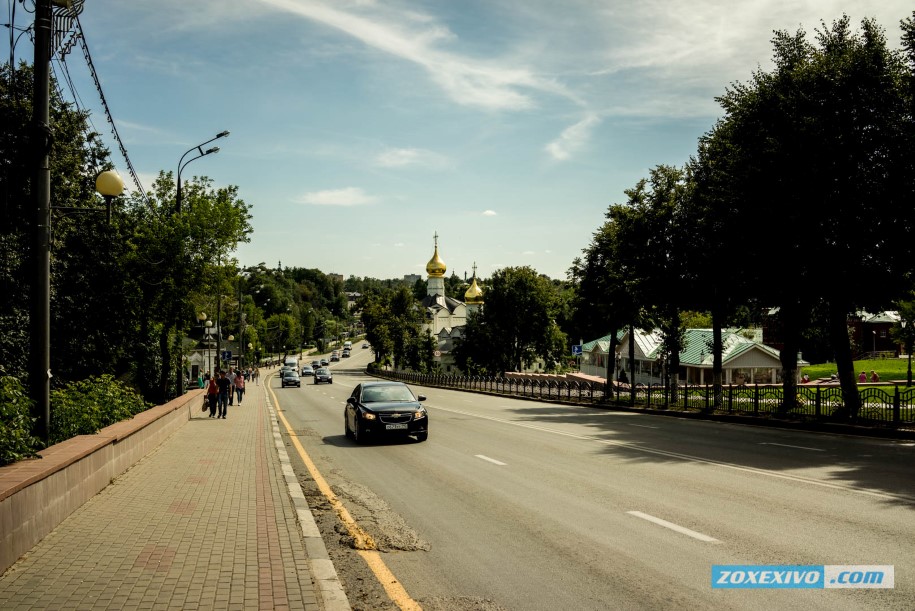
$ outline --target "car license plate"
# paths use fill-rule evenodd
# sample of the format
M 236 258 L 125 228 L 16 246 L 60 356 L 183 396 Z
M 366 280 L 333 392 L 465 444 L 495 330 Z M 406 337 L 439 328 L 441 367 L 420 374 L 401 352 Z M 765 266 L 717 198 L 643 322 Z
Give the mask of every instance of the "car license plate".
M 400 424 L 388 424 L 386 425 L 386 429 L 390 430 L 401 429 L 406 429 L 408 428 L 408 424 L 404 423 Z

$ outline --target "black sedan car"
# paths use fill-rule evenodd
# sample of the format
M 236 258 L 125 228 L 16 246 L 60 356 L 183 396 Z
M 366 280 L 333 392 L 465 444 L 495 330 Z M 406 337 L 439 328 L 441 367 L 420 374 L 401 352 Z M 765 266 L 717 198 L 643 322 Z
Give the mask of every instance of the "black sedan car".
M 331 371 L 325 367 L 321 367 L 315 370 L 314 377 L 314 384 L 318 384 L 324 382 L 332 384 L 333 383 L 333 379 Z
M 293 369 L 282 372 L 281 383 L 282 387 L 290 386 L 301 387 L 301 381 L 298 373 Z
M 421 442 L 428 438 L 428 412 L 421 403 L 427 398 L 422 395 L 415 396 L 408 386 L 400 382 L 388 381 L 371 381 L 357 385 L 347 401 L 344 415 L 346 436 L 352 438 L 358 443 L 368 440 L 389 435 L 414 436 Z

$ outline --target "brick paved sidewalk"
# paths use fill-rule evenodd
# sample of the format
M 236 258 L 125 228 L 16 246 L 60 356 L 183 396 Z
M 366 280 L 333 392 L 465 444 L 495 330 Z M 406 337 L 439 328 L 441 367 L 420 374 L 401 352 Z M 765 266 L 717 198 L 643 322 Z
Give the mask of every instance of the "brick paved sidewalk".
M 259 385 L 249 384 L 243 404 L 230 407 L 226 420 L 212 418 L 196 409 L 192 418 L 164 443 L 77 510 L 0 577 L 0 610 L 76 609 L 288 609 L 333 610 L 349 608 L 312 518 L 291 469 L 264 387 L 268 377 Z

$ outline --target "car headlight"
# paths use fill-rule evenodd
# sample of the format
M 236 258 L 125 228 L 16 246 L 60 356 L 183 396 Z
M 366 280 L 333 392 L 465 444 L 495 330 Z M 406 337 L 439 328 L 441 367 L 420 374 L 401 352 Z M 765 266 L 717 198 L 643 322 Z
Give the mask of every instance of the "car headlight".
M 417 420 L 422 419 L 426 417 L 426 412 L 423 408 L 419 410 L 415 411 L 413 415 L 414 420 Z
M 366 412 L 364 414 L 363 412 L 363 417 L 367 420 L 372 420 L 376 419 L 376 418 L 375 414 Z

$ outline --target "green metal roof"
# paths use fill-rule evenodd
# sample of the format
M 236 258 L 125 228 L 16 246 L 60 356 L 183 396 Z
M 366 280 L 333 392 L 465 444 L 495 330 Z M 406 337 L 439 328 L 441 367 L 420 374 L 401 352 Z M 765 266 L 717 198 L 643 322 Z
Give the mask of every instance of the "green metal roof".
M 679 355 L 680 364 L 684 366 L 713 367 L 713 329 L 688 329 L 684 332 L 683 347 Z M 756 340 L 746 337 L 743 329 L 722 329 L 722 363 L 725 364 L 752 350 L 759 350 L 776 359 L 780 358 L 779 351 Z M 648 360 L 657 360 L 663 350 L 660 333 L 656 330 L 649 333 L 636 329 L 634 341 Z M 583 344 L 583 352 L 592 352 L 596 350 L 605 353 L 609 351 L 610 340 L 612 336 L 608 335 Z M 628 334 L 621 330 L 618 334 L 618 344 Z M 798 361 L 802 365 L 806 362 Z

